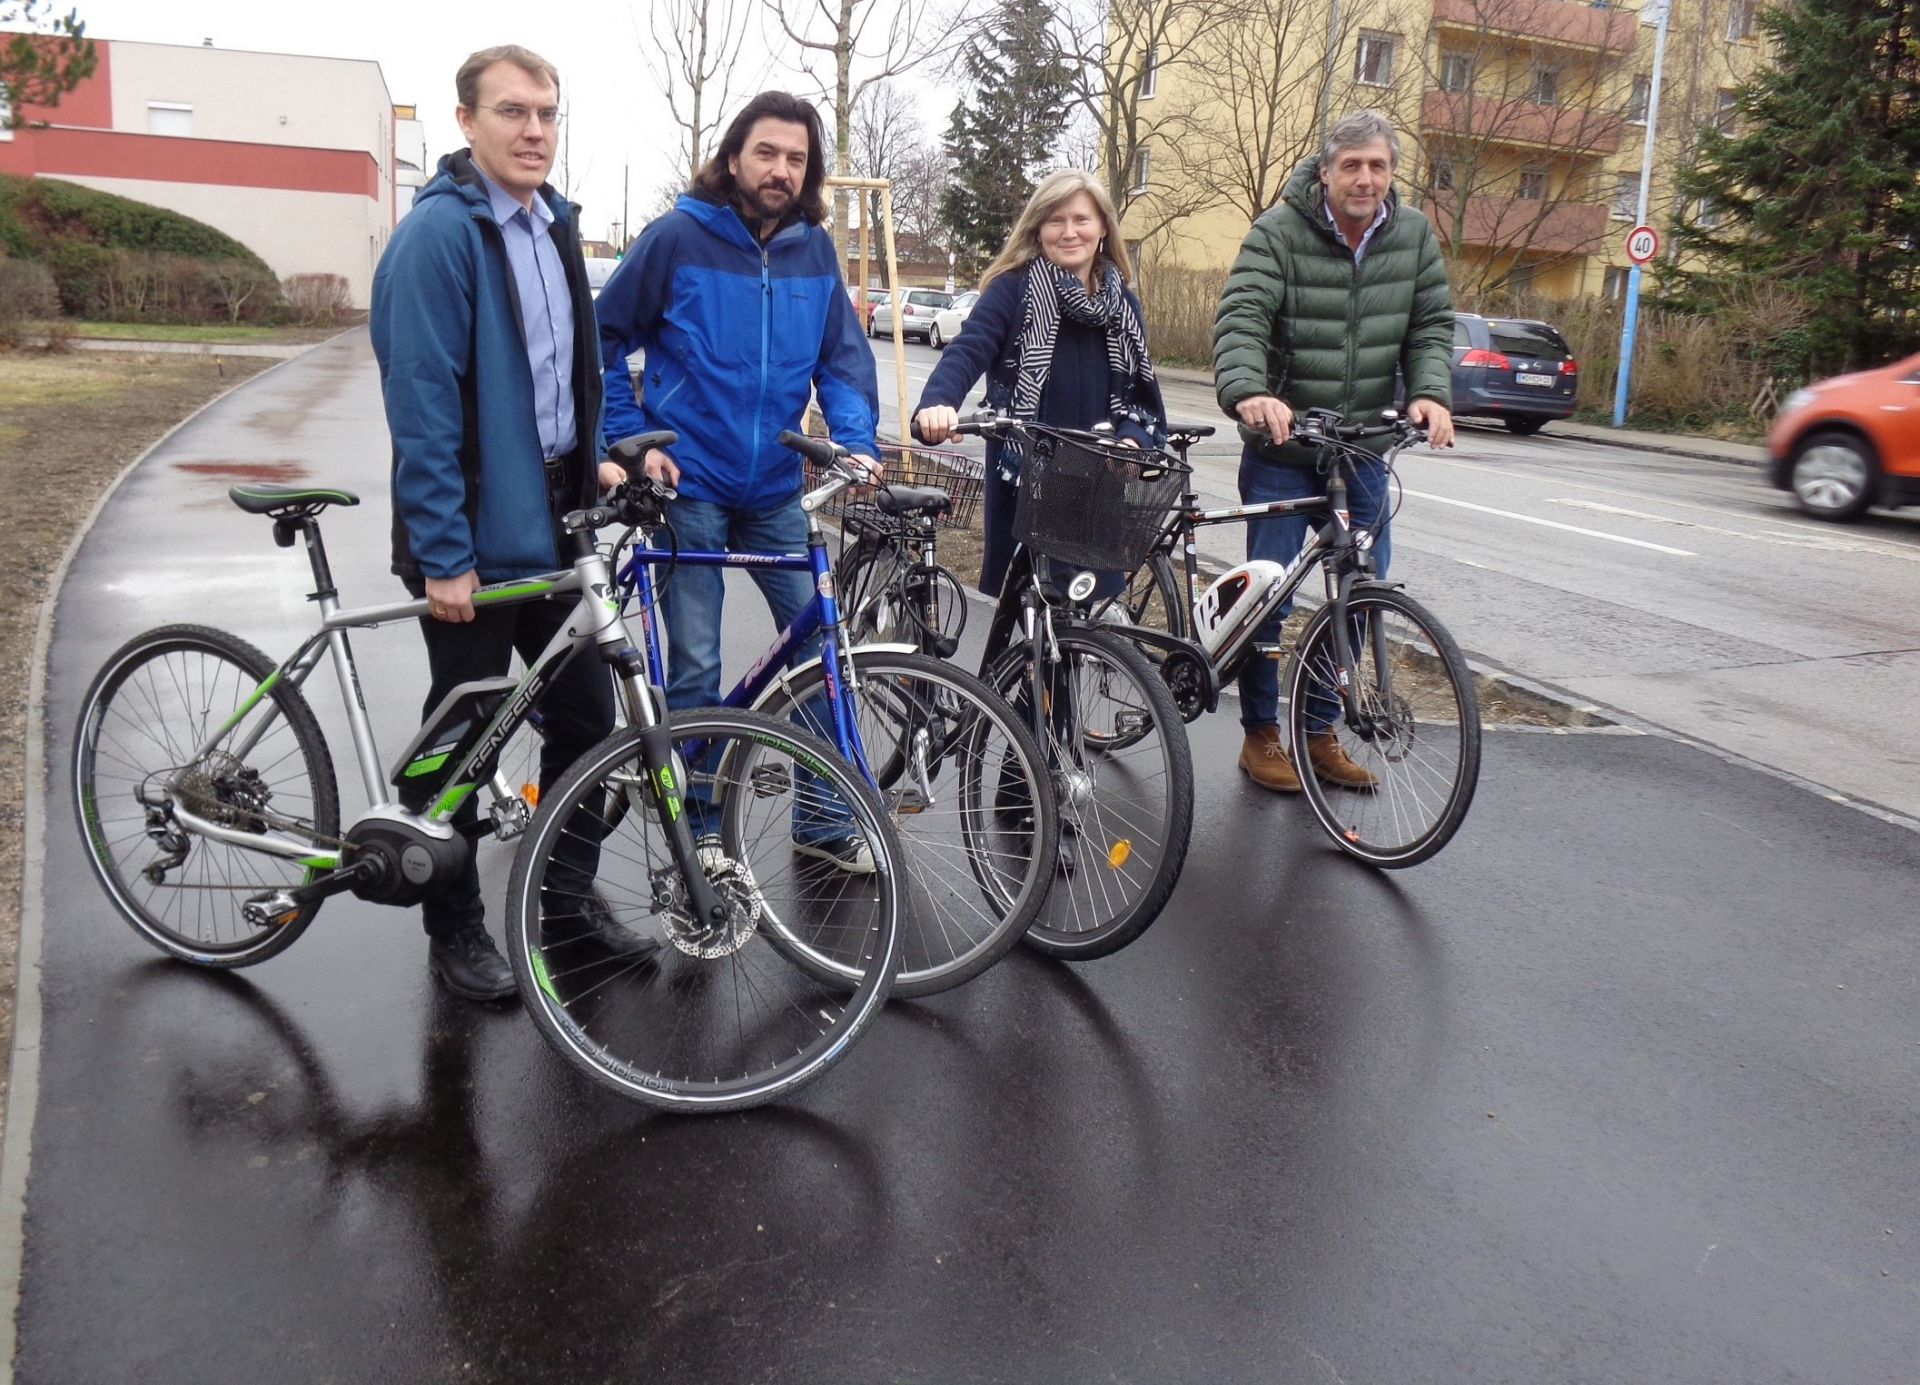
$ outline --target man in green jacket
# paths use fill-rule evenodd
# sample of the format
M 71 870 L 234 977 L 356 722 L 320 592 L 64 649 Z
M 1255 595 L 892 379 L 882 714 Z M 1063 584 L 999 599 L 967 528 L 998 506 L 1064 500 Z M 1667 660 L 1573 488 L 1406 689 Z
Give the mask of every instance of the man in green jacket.
M 1398 200 L 1390 187 L 1401 143 L 1385 116 L 1362 110 L 1333 124 L 1320 155 L 1299 165 L 1277 204 L 1253 223 L 1229 275 L 1216 319 L 1213 350 L 1217 395 L 1224 411 L 1238 419 L 1244 445 L 1238 485 L 1244 504 L 1264 503 L 1323 494 L 1312 451 L 1288 440 L 1296 411 L 1319 407 L 1336 409 L 1353 422 L 1374 422 L 1394 403 L 1396 369 L 1405 377 L 1408 417 L 1426 426 L 1432 446 L 1453 445 L 1450 380 L 1454 317 L 1439 241 L 1423 214 Z M 1261 788 L 1296 793 L 1303 787 L 1278 730 L 1277 662 L 1255 656 L 1239 678 L 1244 742 L 1238 764 Z M 1321 729 L 1310 741 L 1311 770 L 1327 782 L 1362 790 L 1373 787 L 1375 777 L 1348 757 L 1331 727 L 1334 708 L 1311 709 Z M 1307 540 L 1307 516 L 1256 519 L 1248 525 L 1248 557 L 1291 563 Z M 1376 523 L 1388 501 L 1385 466 L 1357 464 L 1350 489 L 1351 520 L 1359 527 Z M 1290 602 L 1261 627 L 1259 642 L 1277 643 Z M 1378 572 L 1385 575 L 1391 549 L 1384 525 L 1372 547 Z

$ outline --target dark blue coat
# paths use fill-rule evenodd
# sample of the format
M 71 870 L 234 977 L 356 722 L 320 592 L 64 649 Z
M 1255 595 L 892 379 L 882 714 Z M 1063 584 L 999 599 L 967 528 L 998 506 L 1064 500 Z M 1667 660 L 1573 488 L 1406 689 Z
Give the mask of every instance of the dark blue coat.
M 878 389 L 873 356 L 846 293 L 832 239 L 825 230 L 796 220 L 761 243 L 732 208 L 683 194 L 673 211 L 649 224 L 601 291 L 597 304 L 610 440 L 664 427 L 680 434 L 671 452 L 681 471 L 680 491 L 692 499 L 760 511 L 794 498 L 803 485 L 800 457 L 775 441 L 782 430 L 799 429 L 810 397 L 816 390 L 833 439 L 858 454 L 874 456 Z M 627 356 L 645 349 L 644 390 L 636 403 L 627 367 Z
M 534 575 L 560 568 L 543 468 L 531 373 L 514 278 L 484 184 L 465 149 L 446 157 L 393 233 L 374 277 L 370 326 L 393 448 L 393 570 L 404 577 L 450 578 L 475 569 L 485 583 Z M 593 503 L 601 398 L 593 315 L 574 208 L 549 188 L 542 187 L 572 294 L 575 334 L 574 394 L 578 443 L 568 462 L 571 508 Z

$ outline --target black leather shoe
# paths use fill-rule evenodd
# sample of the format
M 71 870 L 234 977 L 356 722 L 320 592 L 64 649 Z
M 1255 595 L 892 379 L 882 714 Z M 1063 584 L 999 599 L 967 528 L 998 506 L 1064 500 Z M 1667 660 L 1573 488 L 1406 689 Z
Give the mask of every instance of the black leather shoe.
M 442 985 L 456 996 L 475 1001 L 498 1001 L 513 997 L 517 988 L 510 966 L 497 950 L 483 926 L 474 925 L 446 937 L 429 940 L 429 969 Z
M 635 963 L 651 958 L 660 950 L 661 942 L 641 935 L 617 922 L 605 900 L 592 893 L 551 900 L 544 910 L 542 948 L 555 951 L 558 957 L 569 962 L 612 961 Z

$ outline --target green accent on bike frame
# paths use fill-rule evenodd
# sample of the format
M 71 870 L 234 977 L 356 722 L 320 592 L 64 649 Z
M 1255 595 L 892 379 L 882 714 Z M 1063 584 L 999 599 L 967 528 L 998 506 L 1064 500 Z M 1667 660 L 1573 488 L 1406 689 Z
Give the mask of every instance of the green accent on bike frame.
M 507 599 L 543 593 L 555 589 L 555 583 L 537 581 L 520 583 L 514 585 L 491 589 L 476 590 L 471 597 L 475 605 L 483 605 Z
M 283 675 L 283 669 L 275 669 L 254 691 L 220 728 L 217 734 L 223 736 L 237 726 L 262 698 L 268 695 L 277 684 Z
M 658 772 L 657 779 L 662 796 L 668 810 L 670 820 L 677 821 L 681 815 L 681 799 L 675 791 L 675 782 L 671 768 L 663 766 Z
M 557 1005 L 562 1003 L 555 991 L 545 962 L 543 953 L 536 949 L 529 952 L 529 960 L 539 990 Z
M 442 767 L 448 759 L 448 753 L 444 753 L 417 760 L 407 766 L 403 773 L 403 777 L 415 777 L 432 773 Z
M 341 856 L 337 853 L 297 859 L 296 864 L 306 868 L 309 872 L 320 871 L 328 871 L 339 868 L 341 861 Z
M 442 796 L 431 811 L 429 817 L 437 821 L 442 821 L 452 816 L 477 787 L 475 782 L 451 786 Z

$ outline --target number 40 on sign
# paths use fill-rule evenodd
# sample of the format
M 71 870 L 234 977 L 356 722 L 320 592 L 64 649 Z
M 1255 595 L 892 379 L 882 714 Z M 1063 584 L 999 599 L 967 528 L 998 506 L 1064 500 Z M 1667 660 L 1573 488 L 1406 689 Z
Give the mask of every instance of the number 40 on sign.
M 1658 234 L 1652 226 L 1641 224 L 1632 228 L 1626 236 L 1625 249 L 1630 260 L 1635 264 L 1643 265 L 1649 262 L 1657 255 L 1660 243 Z

